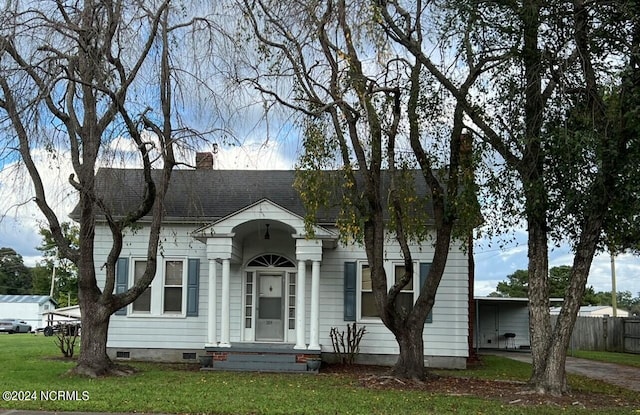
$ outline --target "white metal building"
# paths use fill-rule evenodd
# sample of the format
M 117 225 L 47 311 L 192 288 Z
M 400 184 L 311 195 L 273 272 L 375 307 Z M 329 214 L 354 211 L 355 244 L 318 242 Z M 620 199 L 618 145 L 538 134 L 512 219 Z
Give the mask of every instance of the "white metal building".
M 56 308 L 56 303 L 50 296 L 40 295 L 0 295 L 0 318 L 19 319 L 27 322 L 34 330 L 46 327 L 46 318 L 43 319 L 43 315 L 47 312 Z

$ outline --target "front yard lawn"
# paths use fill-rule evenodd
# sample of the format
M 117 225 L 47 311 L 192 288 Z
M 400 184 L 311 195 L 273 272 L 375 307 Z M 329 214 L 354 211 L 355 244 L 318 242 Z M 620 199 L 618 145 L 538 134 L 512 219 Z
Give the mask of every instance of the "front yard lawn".
M 400 381 L 384 376 L 381 368 L 361 367 L 354 369 L 339 367 L 324 368 L 319 375 L 214 372 L 200 372 L 195 365 L 173 365 L 132 363 L 140 371 L 132 376 L 120 378 L 87 379 L 65 374 L 75 363 L 60 358 L 51 337 L 29 336 L 0 336 L 0 390 L 20 399 L 0 401 L 0 408 L 27 410 L 113 412 L 146 412 L 192 414 L 474 414 L 556 414 L 560 411 L 566 414 L 628 414 L 640 409 L 640 402 L 629 392 L 614 387 L 603 389 L 600 382 L 585 380 L 576 395 L 558 400 L 523 393 L 522 382 L 528 377 L 528 365 L 496 357 L 488 357 L 477 367 L 462 371 L 438 371 L 438 376 L 424 383 Z
M 620 364 L 629 366 L 640 367 L 640 354 L 622 353 L 595 351 L 589 351 L 575 350 L 569 352 L 569 356 L 611 363 Z

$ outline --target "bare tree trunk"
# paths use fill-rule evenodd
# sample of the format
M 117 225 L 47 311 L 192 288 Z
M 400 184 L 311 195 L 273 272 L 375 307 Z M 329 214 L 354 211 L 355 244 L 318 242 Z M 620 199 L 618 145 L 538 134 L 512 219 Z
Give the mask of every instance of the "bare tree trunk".
M 110 315 L 105 307 L 93 300 L 92 296 L 80 295 L 80 305 L 83 312 L 82 320 L 81 343 L 80 354 L 76 366 L 73 370 L 74 373 L 92 377 L 102 376 L 113 373 L 114 365 L 108 356 L 106 350 L 109 321 Z
M 397 361 L 393 368 L 391 373 L 395 376 L 406 379 L 423 380 L 425 377 L 423 335 L 423 326 L 420 326 L 412 328 L 404 327 L 394 331 L 399 348 L 399 356 Z
M 530 217 L 528 229 L 529 287 L 528 291 L 529 299 L 529 317 L 532 357 L 532 373 L 529 383 L 538 388 L 538 384 L 541 380 L 547 364 L 547 355 L 551 334 L 551 326 L 549 310 L 547 231 L 541 227 L 545 225 Z

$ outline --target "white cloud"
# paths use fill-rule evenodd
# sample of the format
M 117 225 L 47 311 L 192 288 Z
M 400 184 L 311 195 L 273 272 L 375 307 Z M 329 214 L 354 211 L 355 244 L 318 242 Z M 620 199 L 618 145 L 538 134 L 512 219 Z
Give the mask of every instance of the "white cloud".
M 247 143 L 241 146 L 223 147 L 214 155 L 214 168 L 223 169 L 238 169 L 242 170 L 246 169 L 267 170 L 288 170 L 293 168 L 293 161 L 282 154 L 280 144 L 273 141 L 265 143 L 254 142 L 252 143 Z
M 496 287 L 498 283 L 502 281 L 502 279 L 494 279 L 492 280 L 476 280 L 474 288 L 474 296 L 487 296 L 491 293 L 496 291 Z
M 40 253 L 34 248 L 42 242 L 38 232 L 40 225 L 45 223 L 45 218 L 32 200 L 34 193 L 32 184 L 26 173 L 26 169 L 18 163 L 5 164 L 4 170 L 0 170 L 0 192 L 3 196 L 0 200 L 0 247 L 10 247 L 23 256 L 26 265 L 32 266 L 41 259 Z M 55 157 L 43 150 L 34 150 L 33 156 L 41 175 L 49 203 L 56 213 L 60 221 L 69 221 L 68 215 L 77 202 L 77 195 L 68 182 L 69 175 L 73 172 L 69 154 L 62 151 Z M 248 143 L 242 146 L 221 147 L 216 155 L 214 167 L 220 169 L 292 169 L 293 161 L 291 157 L 283 154 L 283 148 L 275 141 L 264 143 Z M 122 155 L 102 164 L 114 167 L 136 167 L 136 149 L 131 144 L 131 140 L 119 139 L 112 142 L 108 151 Z M 195 153 L 187 153 L 188 163 L 193 164 L 195 159 Z
M 42 241 L 38 233 L 40 226 L 45 223 L 45 218 L 33 200 L 34 194 L 34 188 L 24 166 L 19 163 L 7 164 L 0 172 L 0 191 L 3 196 L 0 202 L 0 246 L 10 247 L 23 256 L 26 265 L 32 266 L 41 259 L 39 251 L 35 249 Z M 72 171 L 69 154 L 65 152 L 60 152 L 55 155 L 43 150 L 34 150 L 32 154 L 34 161 L 38 167 L 48 203 L 56 213 L 60 221 L 68 221 L 68 214 L 76 203 L 77 199 L 75 192 L 67 181 Z
M 634 297 L 640 296 L 640 257 L 629 254 L 622 254 L 615 257 L 615 267 L 617 291 L 630 291 Z M 593 285 L 596 292 L 601 291 L 611 291 L 612 283 L 611 262 L 609 254 L 599 254 L 594 259 L 590 272 L 588 284 Z

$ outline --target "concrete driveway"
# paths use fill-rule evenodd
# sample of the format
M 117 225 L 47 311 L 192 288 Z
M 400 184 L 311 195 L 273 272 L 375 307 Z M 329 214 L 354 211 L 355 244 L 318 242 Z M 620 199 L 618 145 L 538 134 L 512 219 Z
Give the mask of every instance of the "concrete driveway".
M 565 366 L 567 373 L 580 375 L 608 383 L 628 389 L 640 392 L 640 368 L 577 358 L 568 356 L 566 362 Z M 527 363 L 531 363 L 531 354 L 527 352 L 513 351 L 481 350 L 479 354 L 485 354 L 496 355 Z

